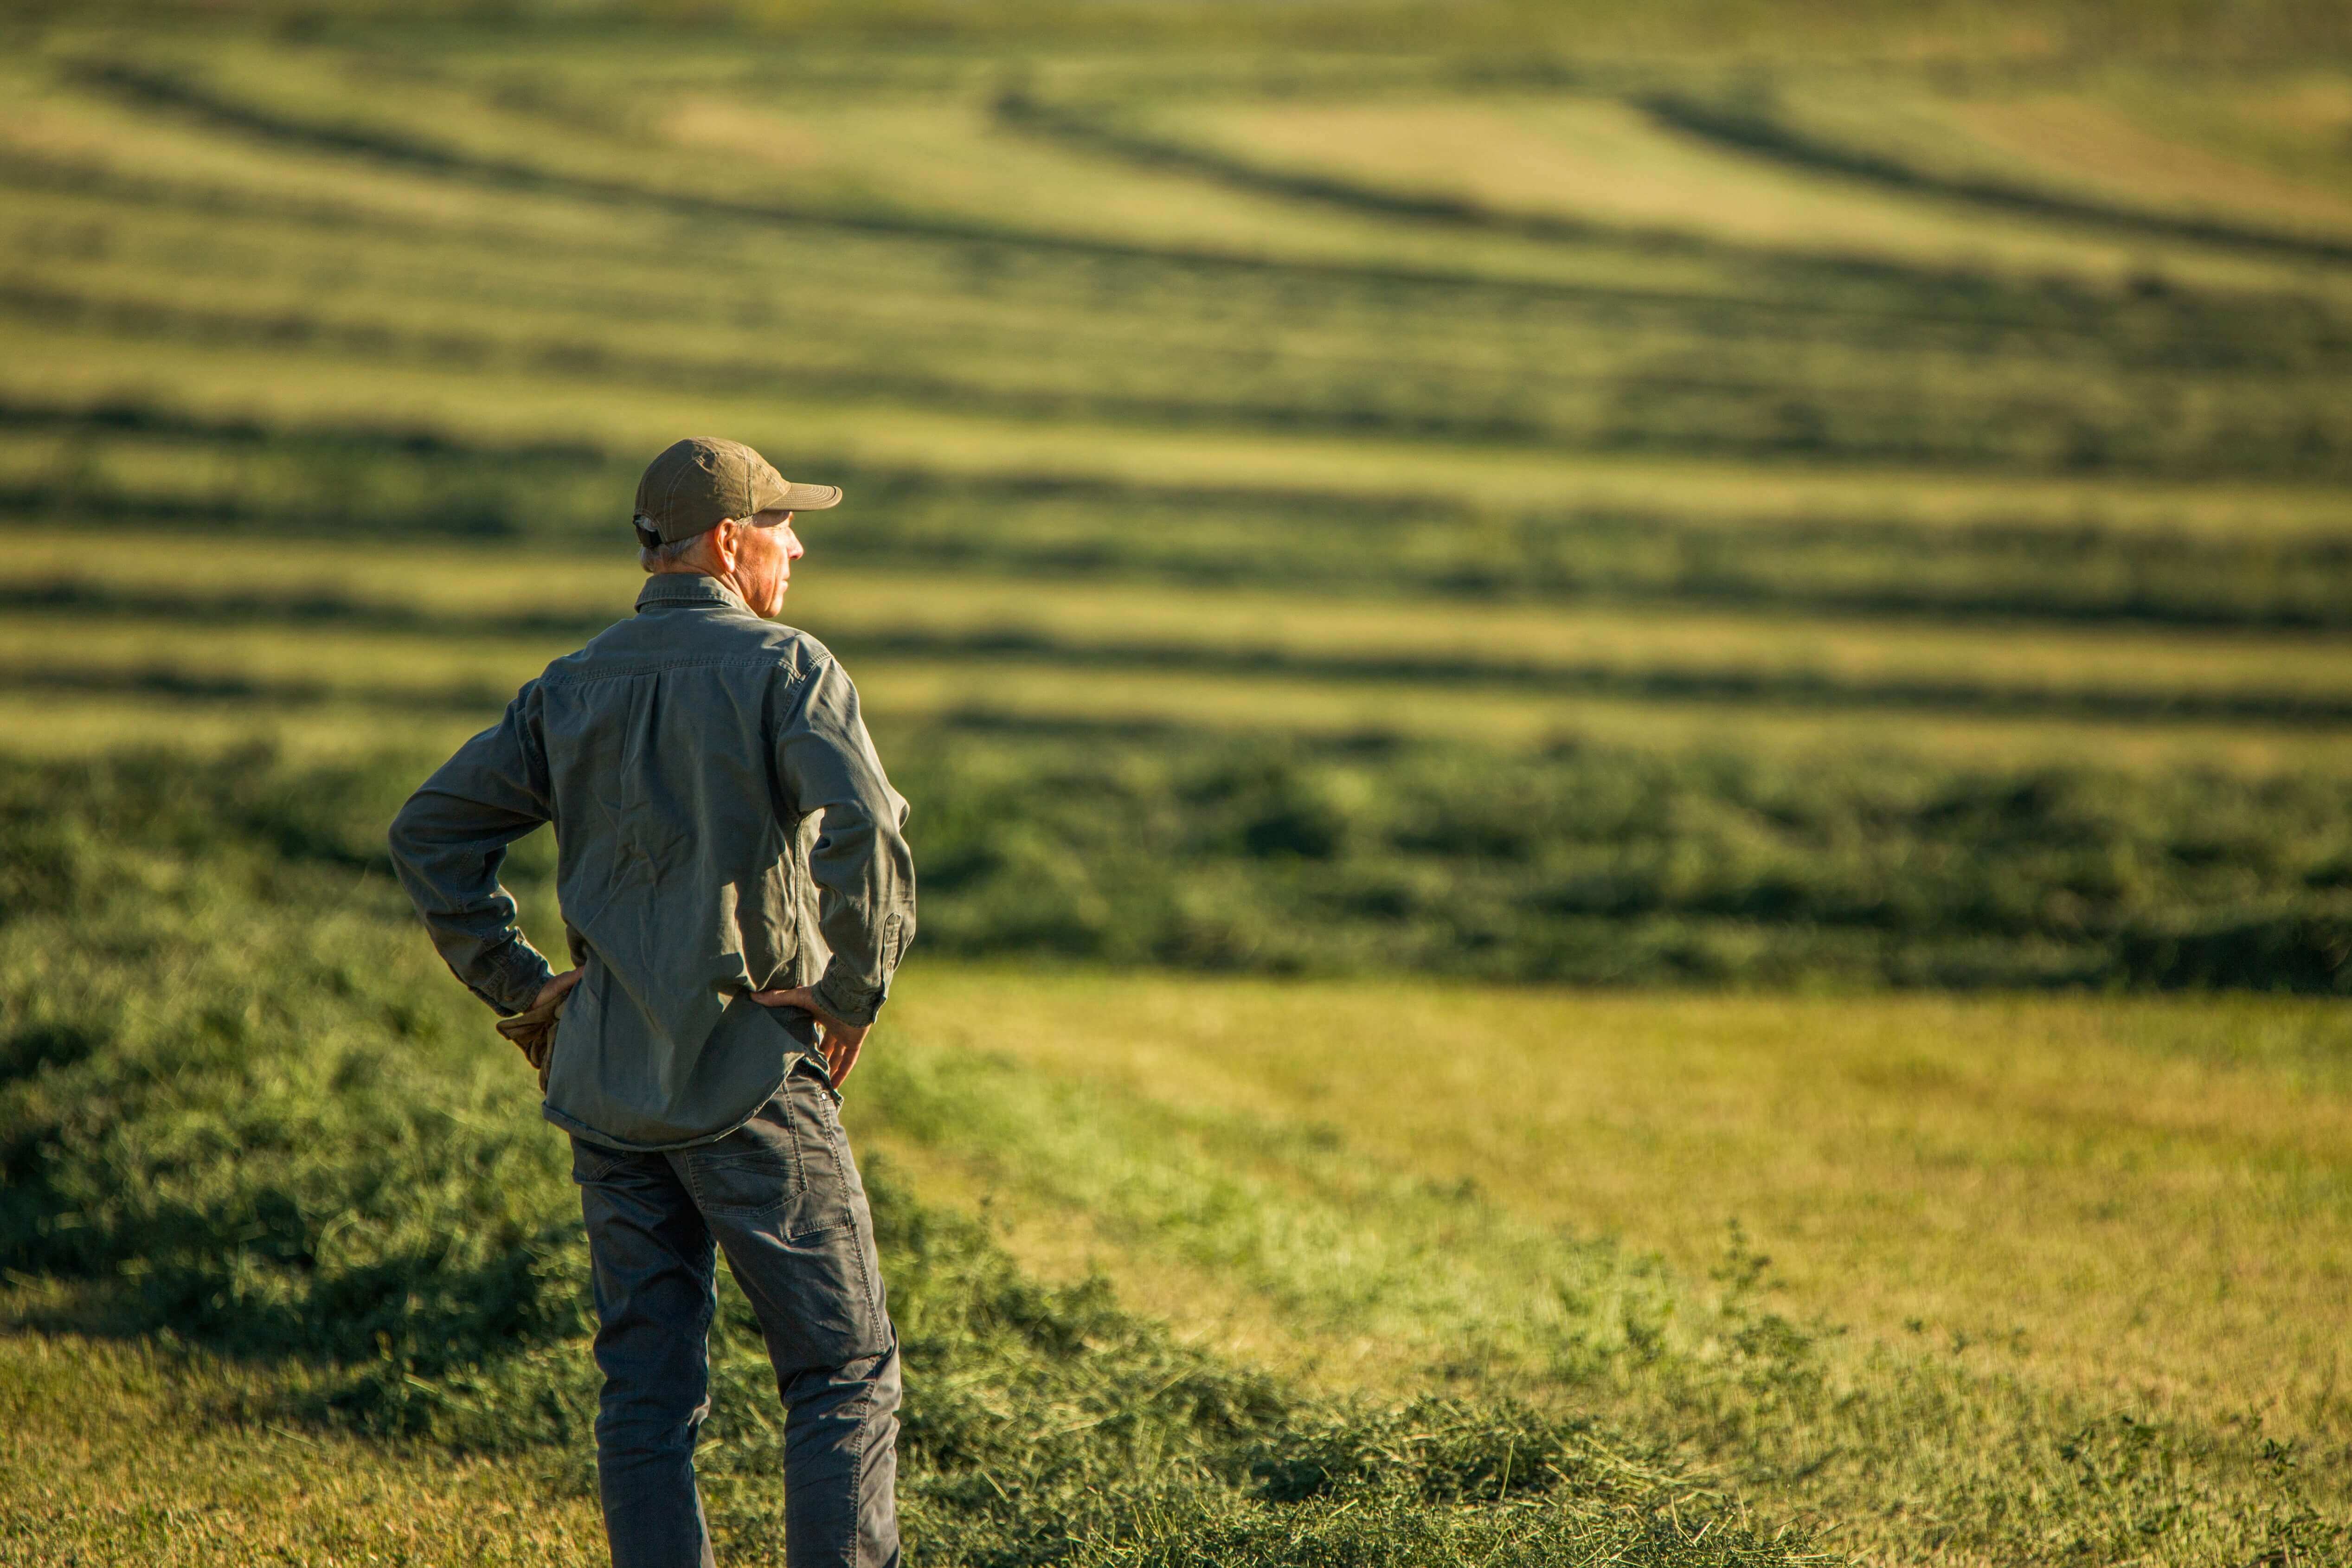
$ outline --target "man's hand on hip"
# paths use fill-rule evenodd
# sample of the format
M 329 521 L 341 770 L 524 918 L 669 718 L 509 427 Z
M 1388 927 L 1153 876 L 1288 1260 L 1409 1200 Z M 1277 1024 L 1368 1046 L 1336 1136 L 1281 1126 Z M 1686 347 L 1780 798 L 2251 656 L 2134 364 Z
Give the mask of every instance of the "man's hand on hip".
M 826 1060 L 830 1084 L 837 1092 L 852 1071 L 870 1025 L 850 1025 L 830 1016 L 815 1002 L 812 987 L 751 993 L 751 999 L 764 1006 L 792 1008 L 810 1014 L 822 1026 L 821 1048 Z
M 583 972 L 581 968 L 575 967 L 554 975 L 543 984 L 534 999 L 533 1009 L 543 1006 L 563 996 L 580 982 Z

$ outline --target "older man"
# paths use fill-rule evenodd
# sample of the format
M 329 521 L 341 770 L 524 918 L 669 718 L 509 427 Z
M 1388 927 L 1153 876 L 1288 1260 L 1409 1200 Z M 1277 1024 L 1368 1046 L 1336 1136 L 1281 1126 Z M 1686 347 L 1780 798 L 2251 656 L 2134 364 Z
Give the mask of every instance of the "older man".
M 714 1246 L 756 1310 L 786 1410 L 786 1557 L 792 1564 L 892 1565 L 899 1560 L 893 1490 L 899 1370 L 862 1184 L 835 1114 L 837 1100 L 914 926 L 914 871 L 902 831 L 907 806 L 887 784 L 846 673 L 816 640 L 774 623 L 801 550 L 792 516 L 838 503 L 838 489 L 788 482 L 748 446 L 693 438 L 663 451 L 640 480 L 635 521 L 647 582 L 635 612 L 522 687 L 500 722 L 471 739 L 407 801 L 391 830 L 392 855 L 437 948 L 458 978 L 502 1015 L 561 1012 L 546 1067 L 544 1116 L 570 1133 L 592 1258 L 603 1391 L 596 1427 L 602 1500 L 615 1568 L 679 1568 L 713 1562 L 691 1459 L 708 1403 L 707 1331 L 714 1308 Z M 523 937 L 498 874 L 508 844 L 549 821 L 556 826 L 559 893 L 573 968 L 558 976 Z

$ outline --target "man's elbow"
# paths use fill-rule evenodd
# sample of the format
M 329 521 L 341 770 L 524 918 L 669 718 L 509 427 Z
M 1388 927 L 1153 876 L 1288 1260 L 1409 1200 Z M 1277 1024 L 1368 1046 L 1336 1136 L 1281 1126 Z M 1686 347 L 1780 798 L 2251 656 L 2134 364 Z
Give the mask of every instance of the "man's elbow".
M 424 805 L 425 797 L 422 792 L 412 795 L 394 816 L 386 831 L 386 847 L 396 875 L 413 889 L 434 853 L 436 837 L 431 829 L 429 809 Z
M 402 806 L 390 822 L 386 833 L 386 847 L 395 863 L 405 862 L 413 858 L 418 848 L 415 797 L 412 796 Z

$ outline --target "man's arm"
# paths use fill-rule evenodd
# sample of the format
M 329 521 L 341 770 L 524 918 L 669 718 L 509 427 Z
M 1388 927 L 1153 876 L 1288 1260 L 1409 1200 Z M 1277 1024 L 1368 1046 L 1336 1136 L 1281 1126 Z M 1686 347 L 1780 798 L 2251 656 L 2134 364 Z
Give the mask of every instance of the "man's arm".
M 459 980 L 504 1016 L 528 1011 L 551 979 L 551 966 L 523 937 L 516 923 L 517 905 L 498 879 L 508 845 L 550 819 L 546 768 L 529 721 L 536 696 L 534 682 L 518 694 L 500 722 L 470 739 L 404 804 L 389 830 L 389 847 L 395 868 L 441 955 Z
M 889 979 L 915 931 L 915 880 L 912 856 L 902 833 L 908 805 L 890 787 L 864 724 L 855 689 L 837 663 L 826 657 L 809 675 L 778 724 L 777 752 L 781 781 L 803 816 L 822 813 L 821 831 L 810 853 L 810 869 L 819 889 L 819 928 L 832 955 L 824 974 L 803 992 L 761 994 L 763 1001 L 782 994 L 834 1025 L 851 1026 L 862 1037 L 887 995 Z

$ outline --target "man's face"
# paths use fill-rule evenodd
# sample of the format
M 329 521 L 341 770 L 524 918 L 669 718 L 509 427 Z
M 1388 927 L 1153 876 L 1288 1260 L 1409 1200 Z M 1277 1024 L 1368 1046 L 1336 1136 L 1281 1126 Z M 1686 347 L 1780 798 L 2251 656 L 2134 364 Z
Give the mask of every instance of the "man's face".
M 738 533 L 735 577 L 750 608 L 765 619 L 780 614 L 789 586 L 792 563 L 805 552 L 793 528 L 791 511 L 761 511 L 752 521 L 755 525 Z

